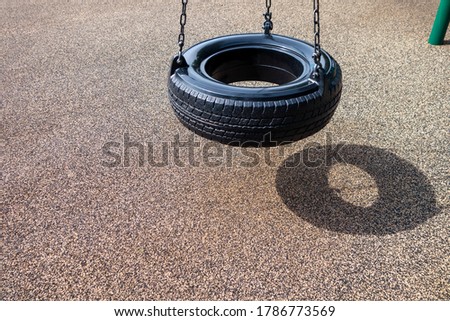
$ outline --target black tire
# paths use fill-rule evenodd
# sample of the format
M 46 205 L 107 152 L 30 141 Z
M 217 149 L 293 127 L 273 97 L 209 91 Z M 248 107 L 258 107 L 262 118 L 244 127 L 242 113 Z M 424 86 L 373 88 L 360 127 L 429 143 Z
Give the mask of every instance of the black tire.
M 342 76 L 340 67 L 330 55 L 322 51 L 322 71 L 318 82 L 311 76 L 314 70 L 314 62 L 312 58 L 314 50 L 312 45 L 296 39 L 276 35 L 268 36 L 261 34 L 244 34 L 215 38 L 198 44 L 185 51 L 181 63 L 174 57 L 168 84 L 170 101 L 177 117 L 187 127 L 203 137 L 224 143 L 245 146 L 271 146 L 296 141 L 312 135 L 326 126 L 331 119 L 339 102 L 342 88 Z M 272 87 L 237 87 L 229 83 L 246 80 L 265 81 L 280 84 Z

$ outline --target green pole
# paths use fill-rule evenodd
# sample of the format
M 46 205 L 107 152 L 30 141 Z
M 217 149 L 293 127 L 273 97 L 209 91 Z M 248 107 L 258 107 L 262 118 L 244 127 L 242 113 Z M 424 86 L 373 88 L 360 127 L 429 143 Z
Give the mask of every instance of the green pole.
M 450 16 L 450 0 L 441 0 L 436 16 L 434 24 L 429 39 L 429 43 L 433 45 L 442 45 L 449 24 Z

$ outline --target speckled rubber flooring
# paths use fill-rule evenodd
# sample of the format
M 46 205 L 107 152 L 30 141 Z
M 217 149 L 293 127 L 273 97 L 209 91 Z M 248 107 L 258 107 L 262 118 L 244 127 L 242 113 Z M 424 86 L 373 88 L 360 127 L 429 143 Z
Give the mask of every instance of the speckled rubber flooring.
M 0 3 L 1 49 L 1 145 L 2 149 L 1 262 L 1 300 L 450 300 L 450 254 L 449 183 L 450 45 L 432 47 L 427 42 L 439 0 L 321 1 L 323 46 L 341 65 L 344 77 L 342 100 L 333 120 L 323 131 L 307 139 L 282 148 L 241 150 L 212 143 L 193 135 L 179 123 L 171 110 L 166 87 L 170 57 L 176 53 L 180 1 L 4 0 Z M 260 31 L 265 2 L 245 0 L 209 1 L 191 0 L 188 8 L 187 45 L 222 34 Z M 312 1 L 273 0 L 275 32 L 312 41 Z M 305 160 L 305 155 L 314 156 L 314 165 Z M 173 150 L 181 142 L 183 147 L 178 154 Z

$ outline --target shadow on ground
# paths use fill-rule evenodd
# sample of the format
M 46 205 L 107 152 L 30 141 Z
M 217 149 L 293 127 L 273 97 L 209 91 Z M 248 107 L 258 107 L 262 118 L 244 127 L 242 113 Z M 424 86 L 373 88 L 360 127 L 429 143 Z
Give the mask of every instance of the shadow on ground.
M 426 176 L 411 164 L 388 151 L 373 147 L 357 145 L 337 145 L 333 146 L 316 146 L 297 153 L 285 160 L 278 170 L 276 182 L 278 192 L 286 205 L 301 218 L 318 227 L 342 233 L 353 234 L 385 235 L 415 228 L 440 212 L 435 199 L 435 193 Z M 330 185 L 330 173 L 337 165 L 349 169 L 354 168 L 365 173 L 376 186 L 376 197 L 366 206 L 362 206 L 342 197 L 342 192 Z M 351 191 L 356 197 L 369 198 L 374 195 L 365 195 L 371 188 L 363 185 L 366 183 L 357 178 L 352 182 L 350 173 L 344 172 L 339 180 L 348 180 L 343 184 L 344 188 Z

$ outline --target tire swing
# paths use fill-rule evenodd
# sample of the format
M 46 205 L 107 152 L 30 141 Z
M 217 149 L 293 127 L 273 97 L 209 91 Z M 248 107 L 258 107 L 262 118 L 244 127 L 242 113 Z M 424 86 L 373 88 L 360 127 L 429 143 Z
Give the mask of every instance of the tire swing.
M 169 99 L 177 117 L 187 128 L 202 136 L 222 143 L 243 146 L 272 146 L 285 143 L 290 143 L 310 136 L 325 127 L 332 117 L 340 99 L 342 84 L 342 75 L 338 63 L 320 47 L 320 29 L 319 0 L 314 0 L 314 24 L 315 40 L 313 44 L 285 36 L 271 34 L 272 26 L 271 0 L 266 0 L 267 11 L 264 15 L 264 33 L 229 35 L 204 41 L 195 45 L 183 52 L 185 36 L 186 10 L 188 0 L 182 0 L 182 13 L 180 19 L 179 52 L 173 59 L 168 83 Z M 246 87 L 232 84 L 242 81 L 257 81 L 277 84 L 269 87 Z

